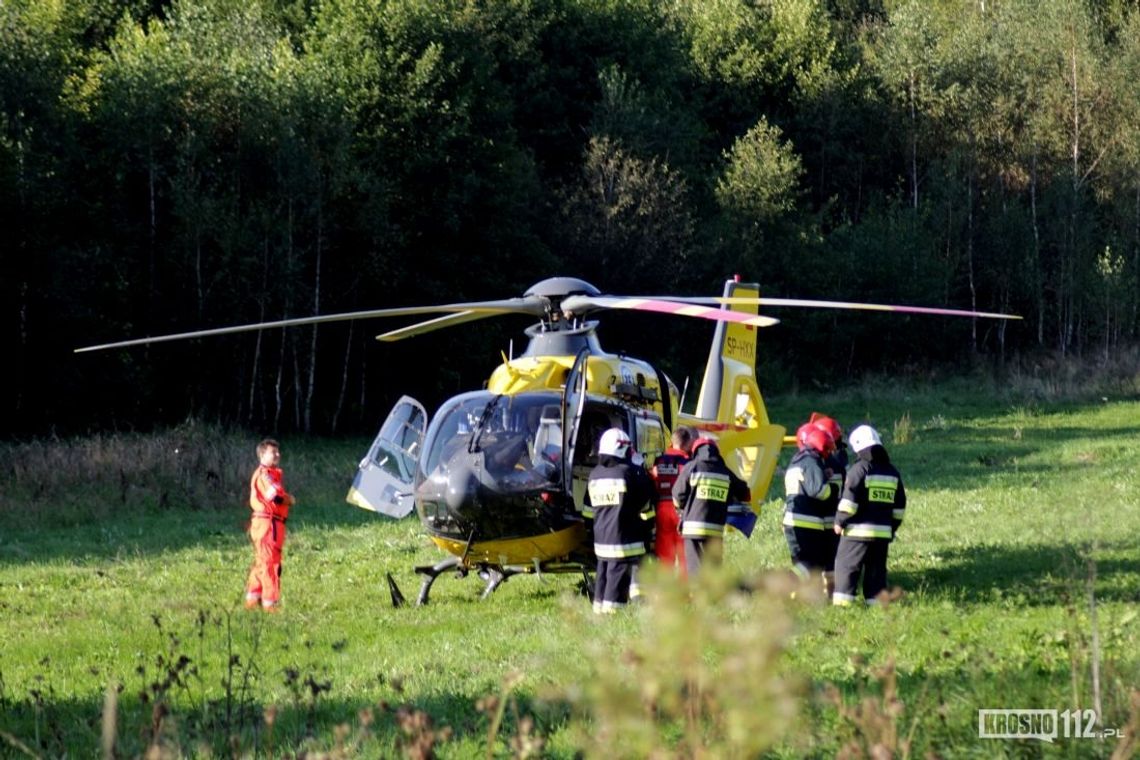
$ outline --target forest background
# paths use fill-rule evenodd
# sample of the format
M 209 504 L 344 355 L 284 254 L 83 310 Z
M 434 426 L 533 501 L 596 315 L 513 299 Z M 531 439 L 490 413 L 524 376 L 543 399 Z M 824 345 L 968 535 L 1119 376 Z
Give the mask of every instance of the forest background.
M 0 330 L 10 391 L 0 398 L 4 434 L 163 427 L 192 417 L 272 431 L 371 432 L 399 392 L 412 391 L 428 404 L 479 385 L 524 325 L 513 317 L 380 347 L 372 325 L 348 323 L 77 356 L 70 349 L 107 340 L 329 312 L 515 296 L 548 275 L 579 275 L 609 293 L 715 295 L 727 274 L 758 281 L 767 295 L 939 305 L 1021 313 L 1026 321 L 1012 325 L 881 315 L 775 313 L 784 323 L 766 332 L 760 364 L 768 388 L 829 387 L 868 372 L 926 372 L 966 366 L 1035 371 L 1044 357 L 1110 362 L 1135 343 L 1140 320 L 1140 12 L 1135 1 L 677 0 L 0 0 Z M 602 326 L 603 345 L 653 358 L 680 383 L 708 351 L 708 325 L 615 314 Z

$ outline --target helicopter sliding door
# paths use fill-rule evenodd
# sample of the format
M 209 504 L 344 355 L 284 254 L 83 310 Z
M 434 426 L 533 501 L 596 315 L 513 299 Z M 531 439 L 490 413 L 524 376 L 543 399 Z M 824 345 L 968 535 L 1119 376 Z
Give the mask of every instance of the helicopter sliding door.
M 576 505 L 580 508 L 580 503 L 575 494 L 572 469 L 574 458 L 574 451 L 578 441 L 580 423 L 585 406 L 587 394 L 587 363 L 590 355 L 589 348 L 584 348 L 579 352 L 567 377 L 563 396 L 562 411 L 562 431 L 563 435 L 562 456 L 562 483 L 566 493 L 575 498 Z
M 395 405 L 382 426 L 366 457 L 362 460 L 346 499 L 351 504 L 395 518 L 401 518 L 410 513 L 414 506 L 412 494 L 418 458 L 422 445 L 428 417 L 424 407 L 412 397 L 403 396 Z

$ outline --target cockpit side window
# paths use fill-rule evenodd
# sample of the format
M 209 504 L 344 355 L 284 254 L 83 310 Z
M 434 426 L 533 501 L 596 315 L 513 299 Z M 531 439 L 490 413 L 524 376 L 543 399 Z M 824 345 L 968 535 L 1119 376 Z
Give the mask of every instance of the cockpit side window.
M 636 450 L 645 457 L 647 461 L 651 461 L 666 450 L 666 440 L 664 428 L 660 420 L 652 417 L 643 418 L 639 417 L 636 421 Z
M 542 461 L 557 463 L 561 455 L 563 435 L 561 420 L 561 411 L 558 405 L 551 404 L 542 407 L 535 431 L 535 435 L 532 447 L 532 458 L 536 466 Z
M 593 406 L 588 404 L 583 413 L 579 431 L 578 445 L 575 447 L 573 464 L 592 467 L 598 463 L 598 444 L 603 433 L 612 427 L 625 427 L 623 416 L 618 411 L 605 406 Z

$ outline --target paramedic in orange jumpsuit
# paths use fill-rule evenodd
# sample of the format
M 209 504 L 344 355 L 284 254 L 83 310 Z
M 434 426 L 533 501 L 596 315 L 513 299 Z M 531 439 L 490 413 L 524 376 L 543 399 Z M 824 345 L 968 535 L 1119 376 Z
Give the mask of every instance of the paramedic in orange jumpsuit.
M 280 448 L 276 440 L 266 439 L 259 443 L 256 450 L 260 464 L 251 476 L 249 505 L 252 511 L 249 532 L 254 552 L 254 560 L 250 570 L 246 588 L 245 607 L 251 609 L 260 606 L 265 612 L 276 612 L 280 601 L 280 582 L 283 546 L 286 535 L 285 524 L 294 498 L 285 490 L 280 462 Z
M 672 446 L 655 459 L 651 472 L 657 491 L 655 543 L 655 553 L 661 563 L 677 571 L 682 579 L 686 577 L 686 569 L 683 542 L 680 531 L 678 514 L 672 499 L 672 489 L 679 473 L 689 458 L 689 450 L 695 437 L 691 428 L 680 426 L 672 434 Z

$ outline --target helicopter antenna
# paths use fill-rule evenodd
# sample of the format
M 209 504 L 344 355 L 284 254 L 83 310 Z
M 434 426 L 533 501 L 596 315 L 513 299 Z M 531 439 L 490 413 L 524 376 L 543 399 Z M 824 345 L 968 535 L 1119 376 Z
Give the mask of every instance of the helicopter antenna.
M 683 411 L 685 396 L 686 396 L 690 378 L 686 375 L 683 386 L 679 402 L 678 408 L 678 412 Z
M 511 338 L 509 342 L 509 349 L 508 353 L 509 361 L 513 361 L 513 338 Z

